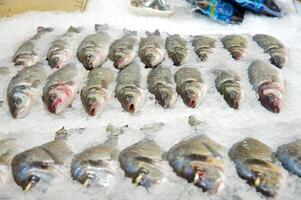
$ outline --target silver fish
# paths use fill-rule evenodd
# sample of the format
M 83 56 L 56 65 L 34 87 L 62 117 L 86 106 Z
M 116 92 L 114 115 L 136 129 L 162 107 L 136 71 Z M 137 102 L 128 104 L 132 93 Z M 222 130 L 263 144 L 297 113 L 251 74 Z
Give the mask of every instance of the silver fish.
M 79 34 L 80 33 L 82 29 L 78 27 L 76 27 L 70 26 L 66 33 L 58 37 L 52 44 L 49 50 L 47 55 L 47 59 L 51 68 L 61 68 L 70 63 L 73 57 L 74 57 L 74 53 L 72 47 L 72 42 L 74 42 L 75 36 Z
M 30 67 L 27 67 L 18 72 L 11 80 L 8 87 L 7 92 L 7 98 L 9 106 L 10 112 L 13 118 L 22 118 L 28 115 L 33 107 L 37 102 L 39 95 L 39 93 L 43 85 L 47 78 L 47 72 L 43 65 L 39 63 Z
M 131 64 L 119 72 L 117 79 L 117 84 L 115 90 L 115 96 L 121 104 L 124 110 L 128 112 L 133 113 L 137 112 L 142 106 L 144 102 L 144 97 L 145 99 L 141 86 L 141 72 L 140 67 L 139 65 L 135 63 L 131 63 Z
M 281 161 L 283 167 L 289 171 L 290 172 L 300 177 L 301 177 L 301 139 L 297 139 L 287 144 L 282 145 L 278 147 L 276 154 L 277 158 Z
M 163 39 L 159 31 L 157 29 L 154 33 L 146 32 L 147 37 L 141 39 L 140 41 L 138 53 L 141 60 L 145 65 L 146 68 L 153 68 L 157 66 L 163 62 L 165 55 L 165 39 Z
M 101 112 L 105 106 L 110 100 L 111 93 L 108 89 L 108 88 L 113 81 L 114 77 L 113 71 L 109 69 L 97 67 L 97 68 L 92 69 L 89 73 L 87 82 L 85 86 L 81 91 L 81 99 L 86 111 L 89 115 L 94 116 L 99 112 Z
M 28 191 L 33 188 L 39 186 L 38 188 L 45 189 L 50 182 L 61 175 L 59 167 L 69 164 L 73 153 L 68 145 L 66 141 L 66 130 L 62 129 L 56 133 L 56 137 L 54 141 L 33 148 L 20 153 L 15 156 L 12 161 L 12 167 L 13 177 L 15 181 L 24 191 Z
M 226 153 L 226 149 L 222 146 L 218 144 L 205 135 L 198 135 L 184 140 L 180 142 L 171 148 L 168 153 L 167 158 L 170 164 L 178 176 L 185 178 L 188 181 L 201 188 L 204 192 L 207 191 L 210 193 L 216 193 L 220 191 L 223 187 L 224 167 L 224 160 Z
M 283 102 L 283 98 L 285 91 L 286 85 L 286 81 L 283 74 L 279 69 L 268 63 L 259 60 L 255 60 L 248 69 L 249 80 L 255 91 L 257 91 L 259 96 L 259 100 L 264 107 L 268 110 L 275 113 L 279 113 L 281 110 Z
M 72 104 L 76 94 L 79 92 L 82 80 L 83 72 L 80 67 L 76 66 L 76 64 L 68 64 L 68 65 L 60 69 L 49 76 L 46 84 L 43 90 L 43 101 L 50 113 L 58 114 L 64 111 L 68 106 Z
M 36 45 L 37 41 L 39 41 L 44 34 L 45 36 L 45 34 L 53 31 L 53 28 L 47 27 L 43 27 L 41 26 L 37 28 L 37 32 L 31 39 L 24 42 L 17 50 L 14 55 L 12 60 L 15 64 L 16 65 L 20 65 L 24 67 L 26 67 L 34 65 L 38 62 L 39 59 L 36 50 L 37 52 Z
M 175 66 L 179 66 L 186 62 L 188 58 L 188 54 L 187 41 L 179 35 L 177 34 L 175 35 L 171 35 L 167 37 L 166 42 L 166 49 L 169 57 L 173 62 Z
M 148 74 L 147 80 L 148 88 L 148 89 L 150 93 L 154 94 L 156 99 L 161 106 L 166 109 L 172 107 L 176 101 L 177 97 L 177 93 L 176 92 L 174 79 L 170 69 L 165 67 L 159 66 L 155 68 Z
M 177 92 L 182 98 L 185 105 L 189 107 L 194 108 L 198 106 L 203 97 L 206 92 L 207 88 L 201 76 L 201 74 L 196 68 L 188 67 L 184 67 L 176 72 L 175 76 L 175 80 L 177 85 Z
M 281 69 L 287 63 L 288 57 L 287 52 L 283 44 L 276 38 L 270 35 L 262 34 L 258 34 L 254 36 L 253 35 L 253 40 L 257 42 L 257 43 L 266 53 L 270 54 L 271 58 L 270 60 L 272 64 Z
M 116 69 L 120 69 L 120 70 L 124 68 L 128 65 L 133 62 L 136 56 L 136 48 L 138 45 L 139 39 L 137 35 L 137 32 L 124 30 L 125 35 L 119 39 L 113 42 L 113 43 L 110 48 L 110 51 L 109 56 L 111 60 L 114 64 L 113 64 Z
M 253 138 L 247 138 L 233 145 L 229 151 L 229 155 L 230 159 L 234 162 L 238 175 L 243 179 L 247 180 L 248 184 L 256 188 L 257 191 L 267 196 L 272 197 L 276 196 L 278 188 L 280 188 L 283 177 L 282 171 L 280 167 L 275 164 L 276 160 L 273 155 L 272 149 L 260 141 Z
M 194 36 L 192 40 L 192 46 L 194 47 L 194 51 L 198 56 L 201 60 L 201 61 L 205 61 L 207 60 L 209 55 L 212 54 L 213 54 L 213 52 L 216 47 L 216 40 L 210 37 L 205 36 L 201 35 L 196 35 L 198 36 Z
M 108 25 L 101 25 L 97 24 L 96 23 L 95 28 L 96 33 L 88 36 L 83 40 L 78 48 L 77 52 L 77 56 L 79 60 L 87 70 L 90 70 L 96 67 L 100 66 L 106 61 L 109 54 L 109 50 L 111 43 L 112 43 L 111 38 L 106 31 L 108 29 Z
M 235 34 L 231 34 L 233 35 L 228 35 L 222 38 L 221 40 L 223 44 L 225 49 L 226 49 L 231 53 L 232 57 L 236 60 L 241 60 L 241 59 L 246 57 L 246 49 L 248 45 L 248 42 L 243 36 Z

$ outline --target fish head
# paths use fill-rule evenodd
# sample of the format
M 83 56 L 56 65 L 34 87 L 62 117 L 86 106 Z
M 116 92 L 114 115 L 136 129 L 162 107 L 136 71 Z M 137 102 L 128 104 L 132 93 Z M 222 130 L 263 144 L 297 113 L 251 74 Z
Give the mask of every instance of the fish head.
M 36 54 L 22 54 L 18 56 L 17 56 L 15 60 L 15 65 L 25 66 L 24 67 L 35 65 L 33 64 L 37 63 L 38 59 L 38 58 Z
M 11 114 L 13 118 L 20 118 L 24 117 L 29 114 L 30 111 L 33 104 L 36 99 L 33 91 L 30 86 L 21 85 L 14 88 L 9 98 L 9 106 Z
M 114 59 L 114 67 L 117 69 L 122 69 L 133 61 L 135 57 L 135 52 L 125 47 L 121 47 L 115 50 L 113 61 Z
M 100 48 L 96 47 L 87 47 L 82 51 L 82 55 L 80 56 L 82 60 L 82 62 L 84 66 L 87 70 L 92 70 L 92 69 L 97 67 L 100 66 L 107 56 L 104 51 Z
M 71 102 L 72 101 L 73 91 L 71 87 L 69 85 L 65 84 L 56 84 L 49 88 L 47 95 L 45 100 L 48 108 L 49 112 L 57 114 L 57 113 L 61 113 Z
M 227 81 L 223 84 L 222 93 L 224 96 L 225 100 L 229 106 L 235 109 L 238 109 L 240 105 L 241 95 L 241 89 L 239 83 L 235 81 Z
M 117 97 L 121 104 L 124 110 L 131 113 L 134 113 L 138 111 L 142 105 L 144 101 L 144 96 L 142 92 L 137 87 L 133 86 L 127 86 L 123 88 L 122 88 L 121 92 L 117 95 Z
M 180 91 L 180 94 L 185 104 L 189 107 L 194 108 L 198 106 L 204 94 L 204 89 L 202 84 L 196 81 L 190 80 L 192 81 L 186 81 L 185 84 L 184 82 Z
M 279 113 L 281 111 L 282 105 L 282 100 L 283 96 L 282 91 L 280 86 L 275 82 L 268 81 L 260 85 L 258 90 L 259 96 L 259 100 L 264 107 L 268 110 L 275 113 Z
M 184 63 L 187 59 L 188 54 L 187 49 L 182 48 L 178 47 L 176 49 L 175 47 L 175 52 L 171 54 L 171 59 L 172 59 L 175 66 L 179 66 Z
M 147 47 L 149 48 L 145 48 L 143 52 L 143 56 L 141 58 L 142 62 L 146 65 L 147 68 L 152 68 L 158 65 L 163 61 L 164 57 L 164 51 L 160 49 L 153 47 Z
M 98 113 L 102 111 L 104 107 L 107 103 L 109 100 L 109 95 L 107 90 L 105 89 L 95 87 L 90 89 L 85 99 L 85 104 L 86 110 L 89 115 L 94 116 Z
M 147 189 L 154 185 L 158 183 L 162 180 L 163 176 L 163 174 L 159 168 L 154 165 L 153 166 L 148 163 L 142 163 L 144 162 L 140 163 L 140 166 L 138 170 L 137 176 L 133 179 L 133 183 L 138 186 L 142 186 L 146 188 Z
M 158 87 L 158 89 L 155 95 L 156 99 L 161 106 L 166 109 L 172 107 L 176 101 L 177 97 L 177 93 L 175 92 L 173 88 L 165 86 L 166 85 L 160 84 Z
M 51 67 L 52 68 L 56 68 L 58 69 L 64 67 L 67 63 L 71 56 L 70 53 L 66 52 L 67 51 L 63 51 L 60 49 L 55 49 L 50 55 L 47 60 L 48 60 L 49 64 Z

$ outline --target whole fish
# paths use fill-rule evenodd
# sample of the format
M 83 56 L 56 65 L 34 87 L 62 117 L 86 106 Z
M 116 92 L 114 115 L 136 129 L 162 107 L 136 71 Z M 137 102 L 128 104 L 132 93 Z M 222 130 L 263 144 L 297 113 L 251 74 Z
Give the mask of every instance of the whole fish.
M 268 110 L 275 113 L 279 113 L 281 111 L 283 100 L 283 96 L 285 92 L 286 82 L 282 72 L 277 68 L 270 64 L 259 60 L 255 60 L 248 69 L 249 80 L 255 91 L 257 91 L 259 96 L 259 100 L 264 107 Z
M 277 158 L 279 159 L 282 164 L 282 166 L 290 172 L 300 177 L 301 177 L 301 139 L 297 139 L 293 141 L 293 142 L 279 146 L 276 153 Z
M 265 52 L 266 53 L 270 54 L 271 57 L 270 60 L 272 64 L 281 69 L 286 63 L 288 59 L 287 51 L 286 50 L 283 44 L 276 38 L 272 36 L 264 34 L 258 34 L 254 36 L 253 35 L 253 40 L 257 42 L 257 43 Z
M 175 76 L 175 80 L 177 85 L 177 92 L 182 98 L 185 105 L 189 107 L 194 108 L 198 106 L 202 98 L 206 92 L 207 88 L 201 76 L 201 74 L 196 68 L 188 67 L 184 67 L 176 72 Z
M 118 161 L 118 155 L 119 151 L 116 146 L 118 141 L 117 136 L 110 136 L 107 141 L 102 144 L 89 148 L 74 156 L 71 166 L 71 174 L 72 178 L 87 187 L 92 186 L 109 187 L 113 180 L 112 180 L 116 173 L 116 170 L 112 162 L 113 160 Z
M 223 187 L 224 167 L 224 162 L 223 160 L 226 154 L 226 149 L 220 145 L 215 142 L 205 135 L 197 135 L 195 136 L 180 142 L 171 148 L 168 153 L 167 158 L 170 164 L 178 176 L 185 178 L 188 181 L 201 188 L 204 192 L 207 191 L 210 193 L 216 193 L 220 191 Z
M 60 69 L 49 76 L 46 84 L 43 90 L 43 99 L 44 103 L 47 107 L 50 113 L 58 114 L 64 111 L 68 106 L 72 104 L 76 94 L 79 92 L 81 84 L 83 72 L 76 64 L 69 64 L 65 67 Z
M 42 64 L 38 63 L 30 67 L 27 67 L 18 72 L 11 80 L 8 87 L 7 92 L 7 98 L 10 111 L 13 118 L 22 118 L 29 114 L 32 108 L 37 102 L 38 98 L 39 98 L 42 86 L 47 78 L 47 72 Z
M 52 44 L 49 50 L 47 55 L 47 59 L 51 68 L 61 68 L 70 63 L 72 59 L 74 56 L 73 47 L 72 43 L 74 42 L 76 35 L 77 35 L 81 32 L 81 28 L 71 26 L 67 31 L 67 32 L 57 38 Z
M 232 56 L 235 60 L 239 60 L 246 57 L 246 49 L 248 45 L 248 41 L 242 36 L 235 34 L 231 34 L 233 35 L 228 35 L 222 38 L 221 40 L 224 46 L 224 48 L 230 52 Z
M 116 69 L 122 69 L 128 65 L 133 62 L 136 56 L 136 47 L 138 46 L 139 40 L 138 36 L 136 31 L 132 31 L 124 30 L 125 35 L 119 39 L 113 42 L 110 48 L 109 54 L 110 60 L 115 64 L 113 64 Z
M 17 143 L 16 139 L 12 138 L 8 138 L 0 140 L 0 188 L 6 181 L 7 180 L 11 170 L 10 168 L 13 157 L 22 151 L 24 151 L 23 147 L 22 147 Z
M 37 32 L 31 39 L 24 42 L 17 50 L 14 55 L 12 60 L 15 64 L 16 65 L 20 65 L 26 67 L 34 65 L 38 62 L 39 59 L 37 53 L 36 44 L 41 38 L 45 34 L 53 31 L 53 28 L 47 27 L 41 27 L 41 26 L 37 28 Z
M 213 52 L 216 47 L 216 40 L 210 37 L 199 35 L 195 36 L 194 36 L 192 40 L 192 46 L 194 47 L 194 51 L 197 55 L 203 62 L 207 60 L 209 55 L 212 54 L 213 54 Z
M 28 191 L 33 188 L 39 186 L 38 188 L 45 189 L 50 182 L 57 177 L 59 177 L 61 174 L 59 167 L 66 165 L 69 163 L 73 154 L 66 141 L 66 136 L 63 134 L 68 131 L 61 129 L 56 133 L 56 137 L 54 141 L 33 148 L 20 153 L 15 156 L 12 162 L 12 167 L 13 177 L 15 181 L 24 191 Z
M 141 72 L 140 67 L 137 63 L 132 63 L 129 65 L 121 71 L 119 72 L 116 83 L 117 82 L 115 90 L 115 96 L 121 104 L 124 110 L 128 112 L 133 113 L 137 112 L 142 106 L 144 102 L 144 97 L 145 99 L 141 86 Z
M 166 42 L 166 49 L 169 57 L 173 62 L 175 66 L 179 66 L 186 62 L 188 58 L 188 54 L 187 41 L 179 35 L 177 34 L 175 35 L 171 35 L 167 37 Z
M 273 155 L 272 149 L 260 141 L 253 138 L 247 138 L 233 145 L 229 151 L 229 155 L 230 159 L 234 162 L 238 175 L 243 179 L 247 180 L 248 184 L 256 188 L 256 190 L 266 196 L 273 197 L 277 194 L 277 191 L 280 187 L 283 176 L 281 168 L 275 164 L 275 159 Z
M 108 88 L 113 81 L 114 77 L 113 71 L 109 69 L 97 67 L 97 68 L 92 69 L 89 73 L 88 78 L 86 85 L 81 91 L 81 99 L 86 111 L 89 115 L 94 116 L 99 112 L 103 110 L 104 106 L 110 101 L 110 98 L 111 94 Z
M 175 88 L 175 84 L 173 76 L 171 72 L 170 68 L 162 67 L 163 66 L 159 66 L 155 68 L 148 74 L 147 80 L 148 90 L 148 91 L 153 94 L 154 94 L 157 101 L 163 108 L 167 109 L 172 107 L 176 101 L 177 97 L 177 94 Z
M 240 79 L 237 73 L 231 70 L 215 70 L 214 72 L 216 76 L 215 82 L 215 86 L 218 91 L 224 98 L 227 103 L 231 108 L 238 109 L 240 105 L 240 102 L 242 94 L 241 88 Z
M 163 39 L 159 31 L 157 29 L 154 33 L 146 32 L 147 37 L 141 39 L 140 41 L 138 53 L 141 60 L 145 65 L 146 68 L 153 68 L 157 66 L 163 62 L 165 54 L 165 39 Z
M 163 152 L 161 148 L 155 141 L 149 139 L 145 139 L 128 147 L 121 152 L 119 156 L 120 166 L 124 171 L 126 176 L 132 178 L 134 184 L 145 187 L 147 189 L 152 186 L 160 182 L 164 177 L 165 173 L 164 166 L 162 160 Z
M 96 24 L 95 29 L 96 33 L 93 34 L 88 36 L 83 40 L 78 48 L 77 53 L 78 60 L 80 61 L 87 70 L 90 70 L 96 67 L 100 66 L 106 61 L 109 54 L 109 50 L 111 43 L 111 38 L 106 31 L 108 29 L 108 25 L 100 25 Z

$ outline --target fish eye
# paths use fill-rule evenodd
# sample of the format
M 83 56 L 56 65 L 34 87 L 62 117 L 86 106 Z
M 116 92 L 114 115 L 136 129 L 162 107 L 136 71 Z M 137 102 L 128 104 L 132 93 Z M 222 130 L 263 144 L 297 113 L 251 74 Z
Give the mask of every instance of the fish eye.
M 140 173 L 145 174 L 149 174 L 149 170 L 145 169 L 146 168 L 141 168 L 139 171 Z
M 13 100 L 13 103 L 16 104 L 21 104 L 22 102 L 21 98 L 17 97 L 16 96 Z

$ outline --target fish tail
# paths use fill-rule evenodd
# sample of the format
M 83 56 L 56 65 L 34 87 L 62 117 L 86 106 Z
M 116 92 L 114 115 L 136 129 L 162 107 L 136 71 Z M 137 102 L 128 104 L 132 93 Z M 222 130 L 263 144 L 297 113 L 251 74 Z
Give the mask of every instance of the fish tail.
M 52 27 L 46 27 L 41 26 L 37 27 L 37 34 L 41 34 L 51 32 L 54 30 Z
M 146 31 L 146 34 L 147 36 L 156 35 L 160 36 L 161 34 L 159 30 L 158 29 L 153 32 L 153 33 L 149 31 Z
M 110 27 L 109 26 L 108 24 L 95 24 L 95 31 L 97 32 L 101 32 L 106 30 Z
M 72 33 L 79 33 L 84 29 L 81 27 L 77 27 L 71 26 L 69 27 L 67 32 Z
M 124 34 L 128 35 L 132 35 L 137 36 L 138 32 L 137 34 L 137 31 L 127 30 L 129 29 L 125 29 L 123 30 Z

